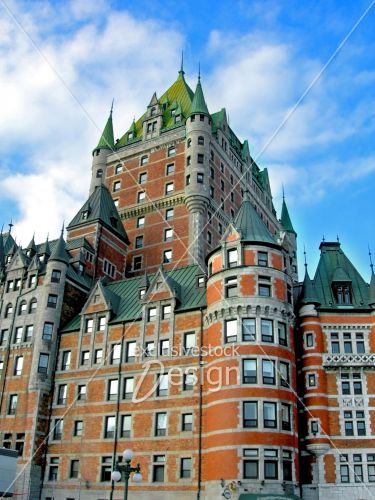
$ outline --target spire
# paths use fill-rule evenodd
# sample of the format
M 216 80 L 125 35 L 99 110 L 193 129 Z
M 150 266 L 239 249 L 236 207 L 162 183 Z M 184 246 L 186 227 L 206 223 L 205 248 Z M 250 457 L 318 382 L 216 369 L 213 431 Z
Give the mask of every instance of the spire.
M 375 275 L 373 271 L 372 269 L 372 271 L 370 284 L 369 291 L 369 305 L 371 306 L 375 306 Z
M 51 253 L 49 261 L 59 261 L 64 263 L 68 263 L 69 261 L 69 256 L 66 251 L 66 245 L 63 237 L 64 225 L 63 227 L 60 236 Z
M 241 205 L 234 219 L 233 224 L 235 228 L 241 232 L 241 237 L 242 241 L 261 242 L 276 245 L 277 241 L 270 232 L 265 224 L 258 214 L 250 201 L 249 193 L 246 189 L 244 193 L 244 197 Z
M 35 238 L 35 234 L 33 234 L 32 238 L 26 249 L 27 254 L 31 259 L 37 252 L 37 248 L 36 246 L 34 236 Z
M 307 264 L 305 270 L 305 275 L 303 283 L 301 301 L 302 304 L 312 304 L 319 305 L 320 303 L 316 295 L 315 285 L 314 285 L 309 276 L 307 268 Z
M 106 149 L 113 150 L 114 148 L 114 142 L 113 125 L 112 120 L 113 106 L 113 102 L 112 100 L 111 111 L 110 109 L 110 114 L 97 146 L 94 150 L 94 151 L 100 149 Z
M 184 64 L 184 55 L 182 50 L 181 57 L 181 64 L 179 72 L 179 76 L 183 78 L 185 73 L 183 68 Z
M 285 231 L 296 234 L 291 221 L 287 206 L 285 201 L 284 190 L 283 188 L 283 201 L 282 206 L 281 217 L 280 221 Z
M 194 114 L 204 114 L 209 115 L 209 112 L 205 100 L 200 79 L 200 69 L 199 67 L 199 72 L 197 85 L 196 88 L 189 115 Z
M 2 230 L 1 229 L 0 238 L 0 269 L 1 269 L 5 267 L 5 254 L 4 247 Z
M 42 244 L 40 249 L 39 254 L 44 255 L 51 255 L 51 252 L 49 242 L 49 237 L 48 234 L 45 243 Z

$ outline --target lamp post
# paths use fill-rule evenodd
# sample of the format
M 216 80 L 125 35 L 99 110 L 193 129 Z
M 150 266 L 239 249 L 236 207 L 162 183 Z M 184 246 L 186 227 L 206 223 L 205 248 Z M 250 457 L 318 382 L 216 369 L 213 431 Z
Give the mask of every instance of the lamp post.
M 133 478 L 134 483 L 140 483 L 142 480 L 142 475 L 140 472 L 140 464 L 138 463 L 136 467 L 131 467 L 131 461 L 133 457 L 133 450 L 127 449 L 123 452 L 123 456 L 125 463 L 123 464 L 116 463 L 116 469 L 112 472 L 111 477 L 113 481 L 118 482 L 120 481 L 123 473 L 125 486 L 124 493 L 124 500 L 128 500 L 128 486 L 129 480 L 131 473 L 134 473 Z

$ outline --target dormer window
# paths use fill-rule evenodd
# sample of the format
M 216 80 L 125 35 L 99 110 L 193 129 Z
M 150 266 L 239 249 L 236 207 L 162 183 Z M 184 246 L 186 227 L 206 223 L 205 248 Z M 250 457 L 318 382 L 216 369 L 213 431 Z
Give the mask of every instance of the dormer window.
M 175 123 L 177 123 L 181 122 L 181 115 L 179 114 L 180 115 L 176 115 L 175 118 Z
M 171 115 L 174 116 L 176 115 L 176 109 L 171 109 Z
M 134 133 L 133 132 L 129 132 L 128 135 L 128 140 L 132 140 L 134 137 Z
M 347 305 L 352 304 L 352 300 L 351 285 L 349 282 L 343 283 L 334 283 L 333 286 L 333 290 L 336 302 L 339 305 Z
M 154 107 L 152 108 L 151 109 L 151 113 L 150 111 L 151 116 L 154 116 L 156 113 L 156 108 Z
M 227 265 L 229 268 L 236 267 L 238 264 L 238 254 L 237 249 L 231 249 L 227 251 Z
M 87 220 L 88 218 L 89 212 L 90 211 L 86 210 L 82 212 L 82 220 Z

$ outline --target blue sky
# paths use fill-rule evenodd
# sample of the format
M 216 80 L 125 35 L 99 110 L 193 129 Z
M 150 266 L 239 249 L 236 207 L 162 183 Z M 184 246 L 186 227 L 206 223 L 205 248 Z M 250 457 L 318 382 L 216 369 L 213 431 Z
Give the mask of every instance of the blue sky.
M 252 154 L 260 166 L 269 168 L 276 210 L 280 211 L 282 182 L 285 187 L 288 205 L 297 232 L 300 251 L 306 246 L 311 271 L 315 269 L 320 239 L 333 240 L 339 235 L 344 250 L 369 280 L 368 245 L 375 251 L 375 227 L 373 221 L 375 166 L 374 138 L 375 124 L 375 45 L 374 32 L 375 10 L 370 1 L 272 1 L 153 1 L 120 2 L 79 0 L 62 2 L 8 1 L 0 6 L 0 103 L 0 224 L 14 220 L 14 233 L 22 244 L 26 244 L 35 230 L 38 241 L 57 235 L 63 220 L 69 221 L 87 196 L 92 152 L 107 117 L 112 98 L 115 97 L 114 120 L 116 138 L 122 136 L 134 116 L 140 116 L 155 90 L 160 95 L 175 79 L 183 49 L 187 79 L 194 88 L 199 61 L 202 69 L 202 81 L 209 109 L 213 111 L 226 107 L 232 127 L 242 140 L 248 138 Z M 316 82 L 280 130 L 279 126 L 370 5 L 369 10 Z

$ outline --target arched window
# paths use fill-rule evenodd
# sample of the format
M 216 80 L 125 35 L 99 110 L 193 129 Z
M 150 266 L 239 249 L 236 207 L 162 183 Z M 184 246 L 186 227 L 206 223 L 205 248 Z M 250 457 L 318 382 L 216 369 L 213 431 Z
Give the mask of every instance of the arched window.
M 191 147 L 191 143 L 192 141 L 190 137 L 187 141 L 187 148 Z
M 37 305 L 37 298 L 36 300 L 35 298 L 31 300 L 29 308 L 29 313 L 32 313 L 36 311 Z
M 12 304 L 8 304 L 6 307 L 5 311 L 5 315 L 4 317 L 6 318 L 10 317 L 13 313 L 13 306 Z
M 204 145 L 204 137 L 202 136 L 198 136 L 198 145 Z
M 102 169 L 98 169 L 96 173 L 96 177 L 98 178 L 102 178 L 103 174 L 103 170 Z
M 19 305 L 18 313 L 19 315 L 26 314 L 27 312 L 27 305 L 26 301 L 21 301 L 21 303 Z

